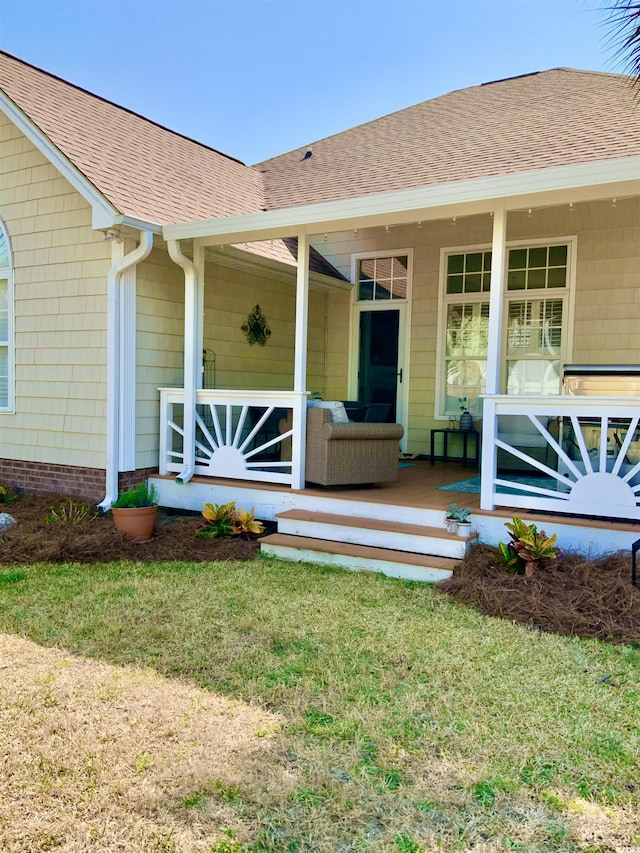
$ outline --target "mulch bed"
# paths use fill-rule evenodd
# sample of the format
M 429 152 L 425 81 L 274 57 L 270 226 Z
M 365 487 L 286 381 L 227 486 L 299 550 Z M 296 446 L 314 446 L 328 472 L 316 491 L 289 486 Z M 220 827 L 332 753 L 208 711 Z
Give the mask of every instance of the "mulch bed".
M 194 534 L 206 524 L 199 513 L 167 513 L 159 511 L 152 540 L 139 543 L 129 540 L 116 530 L 110 514 L 89 519 L 77 524 L 66 522 L 47 522 L 51 507 L 69 500 L 68 496 L 51 495 L 44 497 L 24 497 L 8 505 L 0 505 L 0 512 L 7 512 L 18 521 L 0 533 L 0 564 L 9 565 L 31 564 L 40 562 L 63 563 L 75 562 L 80 563 L 107 562 L 125 559 L 147 562 L 154 561 L 178 561 L 251 560 L 255 555 L 259 543 L 254 540 L 248 541 L 237 536 L 224 539 L 200 539 Z
M 436 588 L 464 604 L 474 606 L 487 615 L 503 618 L 539 630 L 612 642 L 640 644 L 640 587 L 634 588 L 630 581 L 630 556 L 624 552 L 593 561 L 568 553 L 552 567 L 538 571 L 531 577 L 517 575 L 498 565 L 496 548 L 479 545 L 470 550 L 449 580 L 439 583 Z M 235 537 L 227 539 L 198 539 L 195 534 L 205 524 L 200 514 L 159 511 L 152 540 L 145 543 L 132 542 L 115 529 L 110 515 L 100 516 L 77 524 L 46 521 L 52 507 L 69 498 L 57 494 L 44 497 L 24 497 L 6 506 L 0 504 L 0 512 L 9 512 L 18 522 L 0 533 L 0 565 L 17 565 L 43 562 L 58 563 L 101 563 L 124 559 L 139 561 L 181 561 L 248 560 L 254 558 L 259 542 Z
M 471 549 L 464 561 L 457 566 L 452 577 L 435 587 L 463 604 L 476 606 L 483 614 L 499 617 L 543 631 L 586 638 L 595 638 L 615 643 L 640 644 L 640 588 L 631 585 L 631 560 L 629 553 L 621 552 L 594 561 L 572 554 L 565 555 L 549 568 L 538 570 L 531 578 L 515 574 L 498 565 L 496 549 L 485 545 L 478 545 Z

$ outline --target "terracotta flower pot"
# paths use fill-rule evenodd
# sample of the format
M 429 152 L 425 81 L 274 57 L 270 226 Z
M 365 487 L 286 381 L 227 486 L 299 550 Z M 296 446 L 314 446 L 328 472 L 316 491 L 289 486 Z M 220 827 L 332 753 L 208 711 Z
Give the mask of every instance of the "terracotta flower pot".
M 120 530 L 124 535 L 133 540 L 142 542 L 150 540 L 152 536 L 157 509 L 157 505 L 149 506 L 125 508 L 118 508 L 112 507 L 111 511 L 116 529 Z

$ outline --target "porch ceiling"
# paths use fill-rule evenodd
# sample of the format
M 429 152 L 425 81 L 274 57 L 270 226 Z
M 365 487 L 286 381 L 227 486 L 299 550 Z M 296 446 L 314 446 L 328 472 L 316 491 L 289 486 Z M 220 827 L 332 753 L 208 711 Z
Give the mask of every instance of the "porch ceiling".
M 618 197 L 640 195 L 640 155 L 585 164 L 537 170 L 510 175 L 461 181 L 425 187 L 251 214 L 164 226 L 163 231 L 165 239 L 196 239 L 200 245 L 210 246 L 358 228 L 400 224 L 492 212 L 503 201 L 506 211 Z

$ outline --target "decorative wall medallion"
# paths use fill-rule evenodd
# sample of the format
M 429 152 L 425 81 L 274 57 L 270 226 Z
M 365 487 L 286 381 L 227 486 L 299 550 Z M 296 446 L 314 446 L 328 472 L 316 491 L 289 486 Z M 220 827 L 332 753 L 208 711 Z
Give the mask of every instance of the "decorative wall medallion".
M 264 346 L 271 334 L 271 331 L 262 312 L 260 306 L 256 304 L 252 313 L 248 315 L 247 320 L 241 328 L 250 346 L 257 342 L 260 346 Z

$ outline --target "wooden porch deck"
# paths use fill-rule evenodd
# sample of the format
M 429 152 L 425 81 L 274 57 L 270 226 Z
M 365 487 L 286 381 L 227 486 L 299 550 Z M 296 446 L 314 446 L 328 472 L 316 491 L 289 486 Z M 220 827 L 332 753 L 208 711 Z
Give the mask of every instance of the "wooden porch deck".
M 463 468 L 459 462 L 436 462 L 432 466 L 428 460 L 407 460 L 407 467 L 398 468 L 398 481 L 367 486 L 335 487 L 309 486 L 303 490 L 292 490 L 277 484 L 261 483 L 231 479 L 194 476 L 190 483 L 234 489 L 254 489 L 264 493 L 274 493 L 349 502 L 405 507 L 421 510 L 444 512 L 450 504 L 455 503 L 470 508 L 475 516 L 488 516 L 509 519 L 516 515 L 521 515 L 530 521 L 548 526 L 555 524 L 569 524 L 573 527 L 632 533 L 634 539 L 640 536 L 640 523 L 606 518 L 571 516 L 537 512 L 533 510 L 517 510 L 507 507 L 497 507 L 493 510 L 480 510 L 480 494 L 465 491 L 459 492 L 452 489 L 444 490 L 439 487 L 471 479 L 479 474 L 479 469 L 472 467 Z M 155 475 L 154 479 L 175 481 L 175 474 Z
M 476 512 L 480 506 L 480 494 L 441 489 L 440 487 L 472 478 L 479 474 L 479 469 L 470 467 L 464 468 L 458 463 L 446 462 L 436 462 L 433 466 L 427 461 L 420 460 L 412 461 L 408 460 L 405 464 L 410 467 L 399 468 L 397 481 L 362 487 L 315 487 L 311 485 L 304 490 L 307 495 L 339 498 L 370 503 L 380 503 L 445 511 L 451 503 L 463 504 Z
M 364 486 L 326 487 L 309 485 L 303 490 L 285 489 L 287 493 L 341 500 L 414 507 L 444 511 L 450 503 L 463 504 L 475 511 L 480 507 L 480 495 L 466 492 L 444 491 L 439 487 L 475 477 L 479 474 L 479 469 L 471 467 L 464 468 L 458 463 L 436 462 L 433 466 L 426 460 L 408 460 L 405 467 L 399 468 L 397 481 Z M 190 482 L 212 485 L 234 487 L 253 487 L 266 492 L 283 492 L 283 485 L 207 477 L 195 475 Z M 169 474 L 164 479 L 174 480 L 176 475 Z

